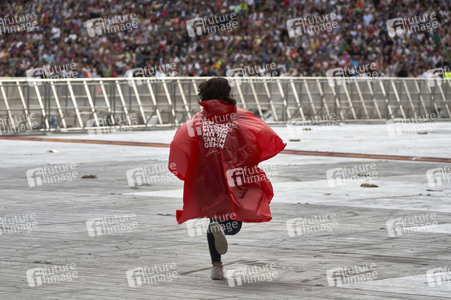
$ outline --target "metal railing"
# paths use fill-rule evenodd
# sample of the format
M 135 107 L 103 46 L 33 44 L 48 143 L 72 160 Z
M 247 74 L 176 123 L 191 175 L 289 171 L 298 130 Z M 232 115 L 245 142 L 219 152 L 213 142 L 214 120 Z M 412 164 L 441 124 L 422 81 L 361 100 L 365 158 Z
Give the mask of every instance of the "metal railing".
M 114 125 L 140 127 L 178 126 L 194 115 L 200 108 L 197 102 L 197 87 L 206 77 L 174 77 L 170 78 L 108 78 L 52 79 L 0 78 L 0 130 L 2 134 L 11 134 L 23 131 L 36 130 L 50 131 L 57 130 L 61 131 L 86 129 L 96 127 L 106 127 Z M 232 95 L 237 101 L 239 107 L 251 111 L 268 122 L 285 123 L 296 120 L 310 120 L 333 119 L 341 121 L 364 120 L 386 120 L 398 118 L 426 118 L 433 114 L 440 119 L 451 119 L 450 104 L 451 100 L 451 81 L 446 79 L 392 78 L 350 78 L 306 77 L 257 77 L 241 78 L 229 78 L 232 86 Z

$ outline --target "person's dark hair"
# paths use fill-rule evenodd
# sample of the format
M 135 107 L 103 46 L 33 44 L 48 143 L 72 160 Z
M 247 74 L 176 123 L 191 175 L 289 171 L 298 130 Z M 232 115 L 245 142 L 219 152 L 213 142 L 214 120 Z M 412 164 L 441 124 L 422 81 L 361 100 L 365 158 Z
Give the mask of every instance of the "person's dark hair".
M 216 99 L 221 100 L 228 102 L 233 105 L 236 105 L 236 99 L 230 98 L 230 94 L 231 88 L 229 84 L 227 79 L 220 77 L 215 77 L 203 82 L 199 86 L 199 91 L 198 96 L 201 101 L 205 101 L 212 100 Z

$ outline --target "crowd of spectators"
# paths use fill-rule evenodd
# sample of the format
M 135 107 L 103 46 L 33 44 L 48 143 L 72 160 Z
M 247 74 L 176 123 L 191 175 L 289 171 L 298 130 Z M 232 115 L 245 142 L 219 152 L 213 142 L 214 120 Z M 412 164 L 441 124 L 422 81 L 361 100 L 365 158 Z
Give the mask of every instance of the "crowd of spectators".
M 45 67 L 55 69 L 72 63 L 76 64 L 79 77 L 121 77 L 130 69 L 148 67 L 164 72 L 168 70 L 168 65 L 176 66 L 172 74 L 180 76 L 224 76 L 230 68 L 262 66 L 275 65 L 279 76 L 325 76 L 328 69 L 335 68 L 375 66 L 378 76 L 411 77 L 423 76 L 428 69 L 450 66 L 451 58 L 451 44 L 450 5 L 449 0 L 426 0 L 422 1 L 386 0 L 358 1 L 348 0 L 248 0 L 244 1 L 168 0 L 67 0 L 63 1 L 51 0 L 10 0 L 0 2 L 0 76 L 25 76 L 26 70 Z M 401 37 L 390 37 L 387 30 L 386 20 L 400 17 L 407 19 L 433 13 L 438 26 L 431 31 L 408 32 Z M 236 28 L 198 36 L 190 36 L 186 26 L 189 19 L 224 15 L 236 14 Z M 336 27 L 329 31 L 312 32 L 290 37 L 286 23 L 289 19 L 331 14 L 335 14 Z M 96 18 L 113 18 L 117 16 L 129 16 L 134 14 L 137 26 L 117 32 L 90 36 L 85 21 Z M 11 33 L 11 26 L 35 21 L 33 28 Z M 407 27 L 415 25 L 408 21 Z

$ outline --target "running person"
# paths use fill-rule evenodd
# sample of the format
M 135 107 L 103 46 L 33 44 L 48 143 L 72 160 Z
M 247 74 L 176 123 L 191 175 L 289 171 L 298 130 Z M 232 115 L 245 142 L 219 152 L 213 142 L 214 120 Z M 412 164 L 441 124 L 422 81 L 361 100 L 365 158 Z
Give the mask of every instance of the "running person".
M 236 101 L 230 97 L 231 88 L 226 78 L 217 77 L 201 83 L 199 87 L 199 104 L 203 109 L 178 129 L 170 146 L 169 169 L 180 179 L 184 181 L 183 210 L 177 210 L 176 217 L 179 224 L 191 219 L 208 217 L 210 221 L 207 237 L 212 263 L 212 279 L 223 279 L 221 255 L 227 252 L 227 241 L 224 235 L 232 235 L 239 232 L 243 222 L 268 222 L 272 219 L 269 205 L 273 195 L 272 186 L 265 173 L 258 167 L 258 163 L 273 157 L 285 148 L 286 144 L 266 123 L 250 112 L 236 107 Z

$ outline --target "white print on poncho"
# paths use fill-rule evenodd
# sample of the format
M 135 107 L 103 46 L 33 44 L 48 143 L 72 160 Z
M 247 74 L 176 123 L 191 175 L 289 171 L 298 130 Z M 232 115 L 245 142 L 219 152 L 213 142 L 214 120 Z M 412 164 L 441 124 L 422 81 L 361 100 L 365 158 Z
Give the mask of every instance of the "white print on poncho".
M 203 129 L 202 133 L 203 133 L 204 144 L 205 148 L 224 148 L 225 142 L 228 132 L 230 132 L 232 127 L 232 123 L 216 123 L 212 121 L 203 121 Z

